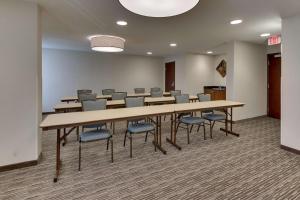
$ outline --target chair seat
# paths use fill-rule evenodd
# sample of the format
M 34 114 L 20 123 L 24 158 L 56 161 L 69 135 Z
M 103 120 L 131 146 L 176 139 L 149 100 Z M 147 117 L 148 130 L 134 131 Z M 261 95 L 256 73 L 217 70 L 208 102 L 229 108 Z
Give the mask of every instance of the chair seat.
M 222 114 L 206 114 L 208 115 L 204 115 L 203 118 L 208 120 L 211 121 L 219 121 L 227 119 L 226 118 L 226 116 Z
M 204 114 L 213 114 L 215 112 L 212 110 L 205 110 L 201 112 Z
M 110 130 L 103 129 L 99 129 L 101 130 L 95 130 L 84 132 L 80 134 L 80 141 L 83 142 L 89 142 L 99 140 L 104 140 L 109 138 L 112 137 L 112 136 L 109 131 Z
M 128 130 L 127 128 L 128 132 L 129 132 L 133 134 L 137 133 L 141 133 L 155 130 L 155 126 L 151 123 L 141 122 L 143 123 L 129 124 L 128 126 Z
M 180 120 L 182 123 L 189 124 L 201 124 L 205 122 L 205 119 L 204 119 L 200 117 L 184 117 L 180 118 Z
M 100 127 L 105 126 L 105 124 L 92 124 L 90 125 L 86 125 L 82 127 L 84 128 L 102 128 Z

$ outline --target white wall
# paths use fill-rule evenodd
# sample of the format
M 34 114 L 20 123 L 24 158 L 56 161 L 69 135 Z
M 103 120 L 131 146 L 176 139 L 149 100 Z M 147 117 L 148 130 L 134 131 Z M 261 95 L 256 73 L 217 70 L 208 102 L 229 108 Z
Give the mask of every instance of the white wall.
M 146 56 L 132 56 L 116 54 L 105 54 L 94 52 L 84 52 L 63 50 L 43 49 L 43 112 L 49 112 L 53 111 L 53 106 L 59 102 L 61 98 L 65 96 L 76 95 L 76 89 L 91 89 L 97 93 L 101 93 L 101 90 L 107 88 L 113 88 L 119 91 L 133 92 L 134 87 L 144 87 L 148 90 L 154 86 L 163 87 L 163 76 L 164 64 L 162 58 L 158 58 Z
M 203 92 L 203 86 L 225 86 L 226 84 L 225 78 L 222 77 L 216 70 L 216 68 L 219 63 L 217 63 L 219 57 L 204 55 L 189 54 L 185 55 L 180 55 L 172 57 L 166 58 L 164 62 L 170 62 L 175 61 L 175 88 L 180 90 L 184 93 L 195 94 Z
M 41 149 L 40 140 L 39 125 L 41 117 L 41 82 L 41 67 L 40 63 L 41 53 L 41 43 L 39 19 L 39 9 L 36 4 L 15 0 L 1 0 L 0 3 L 0 68 L 0 89 L 2 93 L 0 100 L 0 108 L 1 112 L 0 119 L 0 133 L 1 137 L 0 144 L 0 166 L 2 166 L 29 161 L 37 160 Z
M 234 69 L 234 100 L 242 102 L 246 104 L 242 109 L 236 109 L 235 116 L 234 120 L 238 120 L 262 116 L 267 114 L 267 61 L 266 50 L 265 45 L 261 45 L 243 42 L 235 42 Z
M 300 150 L 300 136 L 299 131 L 300 119 L 299 115 L 300 111 L 300 65 L 299 67 L 300 59 L 300 42 L 299 38 L 300 32 L 300 16 L 296 16 L 291 18 L 283 19 L 283 24 L 282 35 L 283 39 L 282 48 L 282 78 L 281 106 L 281 144 L 295 149 Z

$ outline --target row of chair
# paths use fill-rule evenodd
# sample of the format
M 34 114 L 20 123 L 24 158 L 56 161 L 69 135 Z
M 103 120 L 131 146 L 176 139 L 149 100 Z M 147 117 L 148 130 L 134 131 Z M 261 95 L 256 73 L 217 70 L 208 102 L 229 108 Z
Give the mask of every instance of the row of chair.
M 91 90 L 82 90 L 79 92 L 78 90 L 78 99 L 81 103 L 81 101 L 92 100 L 97 98 L 97 94 L 92 92 Z M 109 95 L 113 96 L 110 98 L 113 100 L 124 100 L 127 96 L 127 92 L 114 92 Z M 150 94 L 151 97 L 163 97 L 163 91 L 161 90 L 157 90 L 159 91 L 151 91 Z M 181 94 L 181 91 L 179 90 L 173 90 L 175 91 L 170 91 L 171 96 L 176 96 Z M 82 92 L 83 91 L 85 92 Z
M 204 139 L 206 140 L 205 130 L 206 120 L 210 126 L 210 136 L 212 139 L 212 130 L 215 122 L 223 122 L 227 117 L 223 114 L 217 114 L 212 110 L 211 110 L 201 112 L 201 117 L 195 116 L 191 113 L 180 114 L 177 118 L 178 122 L 175 130 L 175 134 L 177 134 L 179 128 L 185 128 L 187 131 L 187 143 L 190 144 L 190 134 L 194 126 L 198 126 L 197 132 L 199 132 L 200 127 L 203 127 L 204 135 Z M 81 168 L 81 144 L 87 142 L 97 141 L 102 140 L 107 140 L 107 151 L 109 148 L 109 143 L 111 143 L 111 160 L 113 163 L 113 137 L 108 129 L 104 123 L 99 123 L 101 124 L 96 124 L 83 127 L 86 128 L 90 128 L 94 130 L 91 130 L 82 132 L 79 137 L 79 171 Z M 149 133 L 154 133 L 155 129 L 155 125 L 151 123 L 151 119 L 142 118 L 137 120 L 129 121 L 127 123 L 127 127 L 124 138 L 124 145 L 125 147 L 127 138 L 131 139 L 130 140 L 130 157 L 132 157 L 132 145 L 133 135 L 142 133 L 146 133 L 145 138 L 145 142 L 147 141 L 147 137 Z M 100 110 L 106 109 L 106 99 L 102 99 L 98 100 L 95 99 L 91 100 L 82 101 L 83 111 Z M 130 97 L 125 99 L 126 107 L 139 107 L 144 106 L 144 97 Z M 189 103 L 189 96 L 190 95 L 186 94 L 175 95 L 176 103 Z M 210 95 L 206 94 L 198 94 L 199 101 L 210 101 Z M 179 126 L 183 124 L 186 126 Z
M 111 94 L 116 93 L 116 90 L 114 89 L 103 89 L 102 91 L 102 95 L 113 95 Z M 77 90 L 77 95 L 82 94 L 89 94 L 93 93 L 93 91 L 89 89 L 80 89 L 82 90 Z M 134 93 L 137 94 L 141 94 L 146 93 L 146 89 L 144 88 L 134 88 Z M 153 92 L 158 92 L 162 91 L 162 89 L 158 87 L 153 87 L 155 88 L 150 88 L 150 93 Z

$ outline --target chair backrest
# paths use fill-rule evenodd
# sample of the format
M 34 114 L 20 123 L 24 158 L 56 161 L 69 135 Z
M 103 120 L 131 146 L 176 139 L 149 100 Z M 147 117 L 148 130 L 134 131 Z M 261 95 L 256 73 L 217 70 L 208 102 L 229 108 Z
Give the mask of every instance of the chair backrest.
M 89 94 L 84 93 L 83 94 L 79 94 L 78 97 L 79 102 L 88 101 L 96 101 L 97 97 L 97 94 L 91 94 L 87 93 Z
M 103 89 L 102 91 L 102 95 L 113 95 L 111 94 L 115 93 L 115 89 Z
M 77 96 L 79 97 L 80 94 L 91 94 L 92 92 L 92 90 L 86 89 L 80 89 L 82 90 L 77 90 Z
M 191 102 L 190 101 L 189 98 L 189 94 L 183 94 L 175 96 L 176 104 L 187 103 Z
M 127 92 L 114 92 L 116 93 L 112 93 L 112 100 L 124 100 L 127 96 Z
M 106 108 L 106 99 L 100 99 L 96 101 L 83 101 L 82 104 L 83 111 L 88 111 L 101 110 L 105 110 Z
M 197 94 L 198 98 L 200 102 L 211 101 L 211 95 L 209 94 L 199 93 L 201 94 Z
M 153 87 L 155 88 L 151 88 L 150 91 L 151 92 L 157 92 L 161 91 L 161 88 L 157 87 Z
M 161 90 L 159 91 L 151 91 L 150 93 L 152 98 L 153 97 L 163 97 L 163 91 Z
M 145 88 L 135 88 L 134 90 L 135 94 L 140 94 L 145 93 Z
M 181 95 L 181 90 L 173 90 L 175 91 L 170 91 L 171 96 L 174 96 Z
M 126 107 L 140 107 L 144 106 L 144 97 L 128 97 L 130 98 L 125 98 L 125 101 Z

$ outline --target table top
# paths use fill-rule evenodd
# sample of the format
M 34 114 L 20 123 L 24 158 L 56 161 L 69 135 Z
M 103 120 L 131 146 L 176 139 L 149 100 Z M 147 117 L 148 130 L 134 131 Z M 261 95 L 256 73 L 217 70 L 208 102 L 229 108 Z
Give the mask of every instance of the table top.
M 64 113 L 48 115 L 42 122 L 39 126 L 45 130 L 71 127 L 98 123 L 100 122 L 113 121 L 133 119 L 150 116 L 154 116 L 166 114 L 174 112 L 174 104 L 168 104 L 166 105 L 148 106 L 128 108 L 111 109 L 95 111 L 78 112 Z
M 148 97 L 152 95 L 149 93 L 140 93 L 138 94 L 134 93 L 130 93 L 126 95 L 129 97 Z M 74 101 L 77 101 L 78 99 L 78 97 L 74 96 L 68 96 L 61 99 L 62 102 Z M 110 95 L 97 95 L 97 99 L 110 99 L 113 97 Z M 170 94 L 170 92 L 164 92 L 163 95 L 165 96 L 169 96 Z
M 129 108 L 109 109 L 105 110 L 82 112 L 78 112 L 55 114 L 49 115 L 41 122 L 40 126 L 43 130 L 47 130 L 77 126 L 92 124 L 109 121 L 126 120 L 159 115 L 175 113 L 197 111 L 209 109 L 215 109 L 226 108 L 239 107 L 244 106 L 244 103 L 229 101 L 210 101 L 208 102 L 198 102 L 182 104 L 168 104 L 164 105 L 148 106 Z
M 173 97 L 145 97 L 145 102 L 146 104 L 155 103 L 171 102 L 175 101 L 175 98 Z M 55 104 L 54 110 L 58 110 L 73 109 L 79 109 L 82 107 L 81 103 L 60 103 L 56 105 Z M 125 101 L 123 100 L 109 100 L 111 101 L 107 101 L 107 106 L 120 106 L 125 105 Z M 197 96 L 191 95 L 190 96 L 190 100 L 197 100 L 198 98 Z
M 184 112 L 188 112 L 186 111 L 192 112 L 190 111 L 207 110 L 218 109 L 234 107 L 241 107 L 245 105 L 244 103 L 231 101 L 223 100 L 218 100 L 216 101 L 197 102 L 191 103 L 179 104 L 175 104 L 175 111 L 173 111 L 177 113 Z

